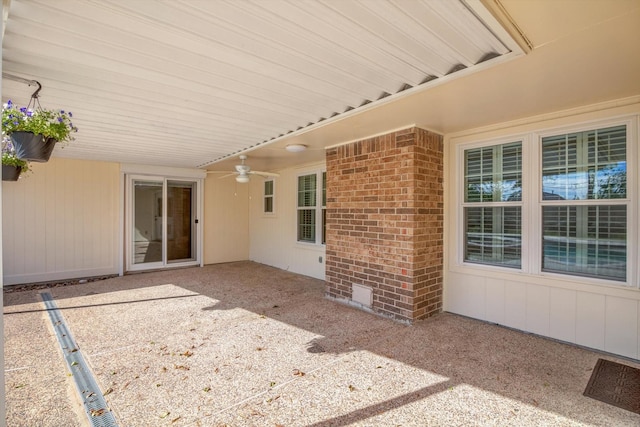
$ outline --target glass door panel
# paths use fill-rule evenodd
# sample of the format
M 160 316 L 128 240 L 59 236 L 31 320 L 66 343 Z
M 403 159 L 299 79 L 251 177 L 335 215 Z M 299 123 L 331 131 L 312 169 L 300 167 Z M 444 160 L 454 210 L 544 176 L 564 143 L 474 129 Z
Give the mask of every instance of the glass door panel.
M 133 264 L 163 263 L 163 255 L 163 181 L 149 180 L 133 180 L 133 189 L 132 254 L 132 260 Z
M 174 262 L 195 260 L 195 255 L 196 251 L 195 244 L 196 240 L 195 235 L 195 182 L 173 181 L 169 180 L 167 183 L 167 214 L 166 218 L 167 226 L 167 262 Z

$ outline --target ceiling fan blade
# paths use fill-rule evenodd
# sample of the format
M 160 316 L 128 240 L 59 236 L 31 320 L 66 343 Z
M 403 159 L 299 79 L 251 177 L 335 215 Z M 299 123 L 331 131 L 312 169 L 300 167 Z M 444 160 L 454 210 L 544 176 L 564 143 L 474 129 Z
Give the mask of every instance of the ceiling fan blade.
M 237 173 L 229 173 L 227 174 L 222 176 L 217 179 L 223 179 L 231 176 L 238 175 Z
M 258 175 L 265 177 L 278 177 L 281 176 L 277 173 L 266 172 L 260 171 L 250 171 L 249 174 L 253 174 Z

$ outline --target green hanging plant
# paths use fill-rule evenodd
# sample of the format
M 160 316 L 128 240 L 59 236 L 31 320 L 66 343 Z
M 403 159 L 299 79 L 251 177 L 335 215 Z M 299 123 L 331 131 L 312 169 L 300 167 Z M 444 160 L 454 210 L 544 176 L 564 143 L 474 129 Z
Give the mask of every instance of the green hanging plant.
M 39 108 L 33 109 L 26 107 L 18 107 L 10 100 L 5 104 L 3 104 L 2 115 L 2 131 L 7 135 L 20 131 L 29 132 L 39 135 L 43 135 L 45 139 L 52 138 L 58 142 L 69 142 L 75 139 L 74 134 L 79 130 L 71 121 L 73 116 L 71 112 L 67 112 L 63 110 L 51 110 Z

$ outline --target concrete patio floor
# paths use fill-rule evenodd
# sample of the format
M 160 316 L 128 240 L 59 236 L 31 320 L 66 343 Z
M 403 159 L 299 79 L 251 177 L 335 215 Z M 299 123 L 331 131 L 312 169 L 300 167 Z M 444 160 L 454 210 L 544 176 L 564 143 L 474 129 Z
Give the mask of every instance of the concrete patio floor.
M 447 313 L 407 326 L 323 298 L 324 282 L 251 262 L 242 262 L 143 274 L 49 289 L 99 384 L 119 426 L 503 426 L 639 426 L 640 415 L 582 396 L 597 358 L 616 360 L 640 368 L 640 364 Z M 5 381 L 8 426 L 89 426 L 40 295 L 41 289 L 4 294 Z

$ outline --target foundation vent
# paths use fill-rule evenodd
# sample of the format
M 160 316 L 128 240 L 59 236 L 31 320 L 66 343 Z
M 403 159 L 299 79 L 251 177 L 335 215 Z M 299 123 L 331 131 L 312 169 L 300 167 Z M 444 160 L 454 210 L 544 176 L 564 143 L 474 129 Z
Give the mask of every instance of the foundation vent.
M 366 307 L 371 308 L 373 303 L 373 288 L 354 283 L 352 286 L 352 301 Z

